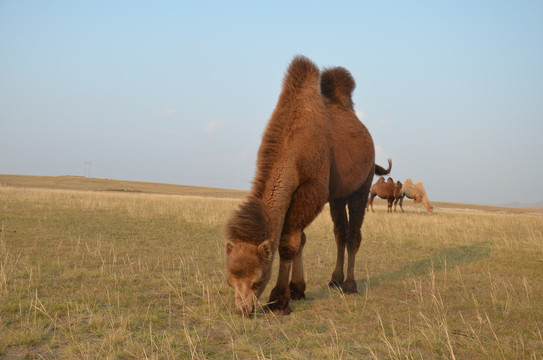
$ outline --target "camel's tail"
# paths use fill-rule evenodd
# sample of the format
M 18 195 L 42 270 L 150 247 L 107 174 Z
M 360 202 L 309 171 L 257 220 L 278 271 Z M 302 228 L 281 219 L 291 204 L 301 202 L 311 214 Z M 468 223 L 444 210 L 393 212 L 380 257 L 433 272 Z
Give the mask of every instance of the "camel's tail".
M 350 72 L 346 69 L 342 67 L 326 68 L 322 74 L 320 83 L 321 89 L 321 93 L 332 102 L 336 103 L 353 110 L 352 93 L 355 87 L 355 81 Z
M 306 57 L 298 54 L 292 61 L 285 75 L 283 83 L 283 94 L 291 94 L 307 88 L 311 88 L 318 92 L 318 87 L 320 72 L 318 68 L 311 60 Z
M 381 176 L 388 175 L 391 171 L 392 166 L 392 162 L 391 159 L 388 159 L 388 169 L 385 170 L 384 168 L 376 164 L 375 165 L 375 174 Z

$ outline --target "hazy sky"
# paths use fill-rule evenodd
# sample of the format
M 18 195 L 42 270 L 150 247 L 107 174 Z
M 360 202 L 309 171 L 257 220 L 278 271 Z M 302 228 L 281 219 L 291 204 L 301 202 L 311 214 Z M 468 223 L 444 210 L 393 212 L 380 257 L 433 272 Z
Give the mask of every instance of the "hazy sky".
M 354 94 L 355 110 L 371 132 L 377 149 L 377 162 L 385 166 L 388 156 L 393 160 L 392 178 L 403 181 L 408 177 L 423 181 L 431 200 L 502 205 L 511 201 L 532 202 L 543 200 L 543 1 L 458 1 L 450 2 L 370 1 L 275 1 L 271 2 L 247 1 L 0 1 L 0 173 L 38 175 L 85 175 L 85 162 L 91 161 L 90 176 L 95 177 L 241 189 L 249 189 L 254 175 L 257 149 L 265 126 L 275 106 L 285 70 L 295 54 L 304 54 L 320 66 L 343 66 L 350 70 L 358 84 Z

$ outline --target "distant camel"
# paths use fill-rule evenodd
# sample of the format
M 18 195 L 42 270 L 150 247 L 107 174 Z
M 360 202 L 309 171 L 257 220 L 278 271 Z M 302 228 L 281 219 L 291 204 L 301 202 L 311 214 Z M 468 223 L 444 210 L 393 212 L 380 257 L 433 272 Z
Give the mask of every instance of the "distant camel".
M 354 276 L 355 257 L 361 242 L 361 230 L 367 201 L 374 174 L 385 175 L 391 172 L 375 164 L 374 143 L 368 130 L 355 115 L 351 95 L 356 84 L 350 73 L 341 67 L 327 69 L 322 74 L 312 61 L 302 56 L 297 56 L 292 61 L 284 78 L 282 90 L 275 109 L 264 132 L 258 153 L 257 168 L 250 195 L 233 214 L 226 225 L 226 276 L 228 284 L 235 289 L 236 312 L 246 315 L 253 313 L 256 301 L 270 280 L 274 255 L 279 252 L 280 260 L 277 282 L 270 295 L 268 309 L 284 314 L 290 313 L 289 299 L 305 299 L 305 287 L 302 253 L 306 238 L 303 231 L 314 219 L 329 201 L 337 248 L 337 259 L 330 286 L 341 286 L 344 293 L 356 293 L 357 288 Z M 344 282 L 344 262 L 346 248 L 348 255 L 347 276 Z
M 384 178 L 381 177 L 371 188 L 370 198 L 368 203 L 368 207 L 372 206 L 371 207 L 372 212 L 374 212 L 373 205 L 374 198 L 377 196 L 383 199 L 387 199 L 387 213 L 392 211 L 392 204 L 394 204 L 394 211 L 396 211 L 396 207 L 399 200 L 401 201 L 401 192 L 402 186 L 401 182 L 394 183 L 393 179 L 391 177 L 385 182 Z M 400 202 L 400 207 L 403 213 L 403 210 L 402 204 L 404 202 Z
M 411 178 L 408 178 L 403 185 L 402 190 L 402 197 L 405 196 L 409 198 L 414 200 L 413 207 L 416 208 L 417 206 L 420 213 L 420 207 L 421 203 L 423 204 L 429 214 L 433 211 L 433 207 L 427 195 L 421 180 L 415 184 L 412 182 Z
M 394 188 L 394 211 L 396 212 L 397 205 L 399 202 L 400 207 L 402 212 L 404 212 L 403 205 L 403 200 L 404 196 L 402 194 L 402 188 L 403 186 L 401 182 L 399 181 L 397 181 Z

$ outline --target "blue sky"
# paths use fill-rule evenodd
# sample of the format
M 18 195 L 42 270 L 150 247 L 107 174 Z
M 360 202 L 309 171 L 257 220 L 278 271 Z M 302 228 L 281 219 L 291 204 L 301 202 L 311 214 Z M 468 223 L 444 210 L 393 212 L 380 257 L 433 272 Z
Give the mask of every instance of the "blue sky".
M 502 205 L 514 201 L 529 203 L 543 200 L 543 140 L 543 1 L 466 1 L 446 2 L 364 1 L 343 2 L 305 1 L 246 2 L 110 1 L 0 1 L 0 173 L 38 175 L 85 175 L 85 161 L 91 161 L 90 176 L 95 177 L 241 189 L 249 189 L 255 171 L 256 155 L 262 132 L 276 104 L 284 72 L 295 54 L 304 54 L 320 66 L 343 66 L 350 70 L 358 84 L 353 96 L 357 112 L 372 134 L 377 150 L 377 162 L 384 165 L 389 156 L 393 161 L 393 179 L 423 181 L 431 200 Z

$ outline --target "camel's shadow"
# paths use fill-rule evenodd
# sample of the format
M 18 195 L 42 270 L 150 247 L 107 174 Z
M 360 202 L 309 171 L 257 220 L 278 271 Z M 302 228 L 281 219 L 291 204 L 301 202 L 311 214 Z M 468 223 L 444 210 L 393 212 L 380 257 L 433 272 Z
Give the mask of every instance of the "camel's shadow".
M 370 289 L 386 282 L 401 280 L 427 275 L 431 273 L 437 273 L 449 270 L 459 265 L 463 264 L 472 263 L 488 257 L 491 251 L 488 242 L 482 242 L 468 246 L 461 246 L 452 248 L 448 248 L 433 254 L 429 257 L 406 265 L 400 269 L 396 271 L 376 275 L 372 276 L 368 279 L 363 279 L 357 283 L 363 289 L 367 287 L 369 282 Z
M 410 263 L 395 271 L 375 275 L 357 281 L 357 285 L 360 293 L 369 289 L 375 288 L 384 283 L 392 281 L 398 281 L 421 276 L 427 275 L 431 273 L 439 273 L 453 268 L 459 265 L 472 263 L 489 257 L 491 251 L 489 242 L 482 242 L 468 246 L 461 246 L 445 249 L 435 253 L 429 257 L 415 262 Z M 318 291 L 308 297 L 311 299 L 316 299 L 330 296 L 333 292 L 327 291 L 328 294 Z

